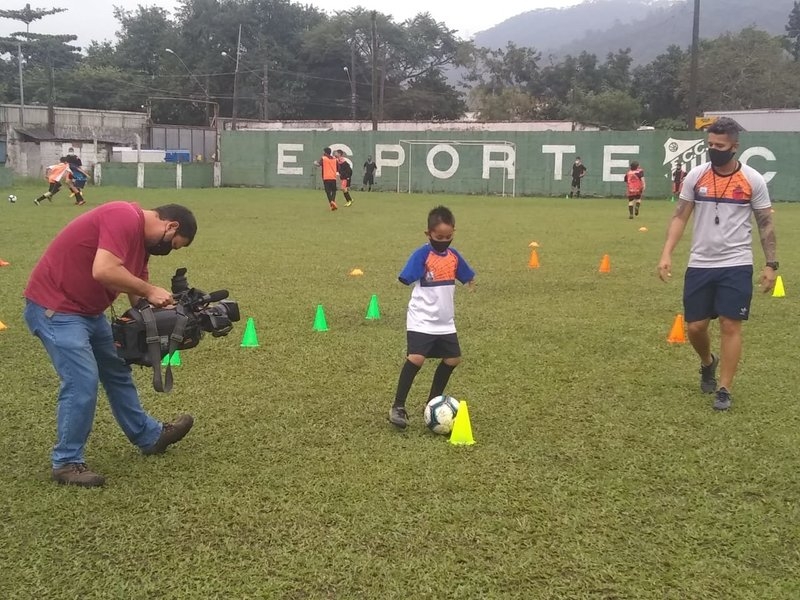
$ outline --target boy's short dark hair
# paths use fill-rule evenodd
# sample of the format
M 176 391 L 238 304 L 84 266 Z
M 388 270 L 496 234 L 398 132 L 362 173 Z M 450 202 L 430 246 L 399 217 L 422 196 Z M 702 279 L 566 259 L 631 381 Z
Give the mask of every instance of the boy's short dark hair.
M 153 209 L 158 215 L 161 220 L 171 221 L 175 221 L 179 223 L 178 229 L 175 235 L 180 235 L 188 240 L 187 246 L 191 244 L 196 234 L 197 228 L 197 222 L 192 212 L 187 208 L 181 205 L 175 204 L 168 204 Z
M 639 162 L 634 160 L 630 162 L 630 166 L 632 170 L 634 170 L 638 168 L 640 164 Z
M 329 147 L 325 147 L 323 150 L 323 154 L 328 155 L 328 156 L 331 155 L 331 148 Z
M 707 133 L 711 133 L 719 135 L 726 135 L 736 142 L 739 138 L 739 134 L 743 129 L 738 122 L 731 118 L 727 117 L 720 117 L 707 128 Z
M 428 215 L 428 229 L 429 231 L 433 229 L 438 225 L 442 223 L 455 227 L 455 219 L 451 210 L 444 206 L 439 205 L 431 210 Z

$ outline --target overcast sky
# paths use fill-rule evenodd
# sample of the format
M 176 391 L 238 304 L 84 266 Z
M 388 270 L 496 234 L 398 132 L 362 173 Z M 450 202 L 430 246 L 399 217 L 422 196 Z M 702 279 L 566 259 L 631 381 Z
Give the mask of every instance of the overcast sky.
M 562 7 L 578 4 L 583 0 L 497 0 L 479 3 L 474 0 L 401 0 L 374 0 L 370 2 L 354 0 L 337 0 L 334 10 L 345 10 L 358 6 L 362 6 L 392 15 L 396 21 L 402 21 L 424 11 L 430 12 L 436 20 L 445 22 L 447 26 L 458 31 L 461 37 L 467 38 L 518 14 L 539 8 Z M 68 8 L 67 12 L 47 17 L 32 24 L 31 31 L 43 33 L 72 33 L 78 36 L 78 45 L 85 47 L 93 40 L 115 40 L 115 34 L 118 24 L 113 15 L 113 5 L 124 5 L 129 11 L 137 4 L 160 6 L 170 11 L 174 10 L 178 3 L 174 0 L 153 0 L 135 3 L 128 0 L 80 0 L 70 3 L 41 0 L 32 3 L 34 8 L 58 6 Z M 24 29 L 24 25 L 7 19 L 0 19 L 0 36 Z M 0 7 L 7 9 L 23 8 L 27 0 L 0 0 Z M 330 1 L 310 0 L 302 3 L 314 5 L 329 13 L 333 11 Z

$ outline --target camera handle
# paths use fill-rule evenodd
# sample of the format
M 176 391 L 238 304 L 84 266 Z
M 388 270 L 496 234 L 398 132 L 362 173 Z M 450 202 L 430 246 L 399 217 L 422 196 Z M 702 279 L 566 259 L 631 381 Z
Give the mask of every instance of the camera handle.
M 173 379 L 171 367 L 168 363 L 162 383 L 161 364 L 161 345 L 154 313 L 151 305 L 147 304 L 140 309 L 145 324 L 146 342 L 150 361 L 153 368 L 153 387 L 158 392 L 171 392 L 173 385 Z M 188 320 L 183 307 L 180 303 L 176 308 L 176 319 L 175 326 L 169 337 L 168 356 L 177 350 L 179 345 L 183 340 L 185 327 Z

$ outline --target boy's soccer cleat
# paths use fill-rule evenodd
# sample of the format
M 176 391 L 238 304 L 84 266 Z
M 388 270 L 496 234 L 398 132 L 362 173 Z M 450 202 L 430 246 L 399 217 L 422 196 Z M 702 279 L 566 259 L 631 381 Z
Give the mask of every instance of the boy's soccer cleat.
M 714 393 L 717 387 L 716 372 L 719 362 L 718 356 L 712 354 L 712 361 L 710 365 L 705 366 L 701 364 L 700 371 L 701 378 L 700 379 L 700 385 L 702 393 Z
M 392 406 L 388 418 L 391 423 L 397 427 L 401 429 L 405 429 L 408 424 L 408 418 L 406 410 L 404 407 Z
M 350 207 L 352 204 L 353 203 L 352 200 L 349 200 L 345 203 L 345 207 Z
M 716 393 L 715 401 L 713 405 L 714 410 L 719 411 L 725 411 L 730 409 L 732 402 L 732 398 L 728 390 L 724 388 L 720 388 Z
M 34 199 L 34 203 L 36 206 L 40 206 L 40 201 L 37 197 L 37 199 Z
M 86 203 L 85 200 L 80 200 L 75 202 L 75 205 L 78 206 L 84 205 Z
M 331 202 L 330 203 L 330 210 L 332 211 L 336 211 L 338 208 L 337 203 L 333 201 Z

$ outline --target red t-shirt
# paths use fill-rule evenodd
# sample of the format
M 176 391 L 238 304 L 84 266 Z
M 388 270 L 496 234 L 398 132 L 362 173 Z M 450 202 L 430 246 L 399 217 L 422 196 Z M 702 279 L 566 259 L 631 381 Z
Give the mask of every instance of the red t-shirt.
M 137 203 L 115 201 L 100 206 L 73 220 L 54 238 L 33 270 L 24 293 L 25 297 L 33 302 L 53 311 L 72 314 L 91 315 L 102 314 L 114 301 L 120 292 L 106 288 L 92 277 L 92 268 L 97 249 L 104 249 L 121 259 L 125 268 L 138 277 L 148 280 L 147 262 L 148 258 L 144 237 L 144 213 Z

